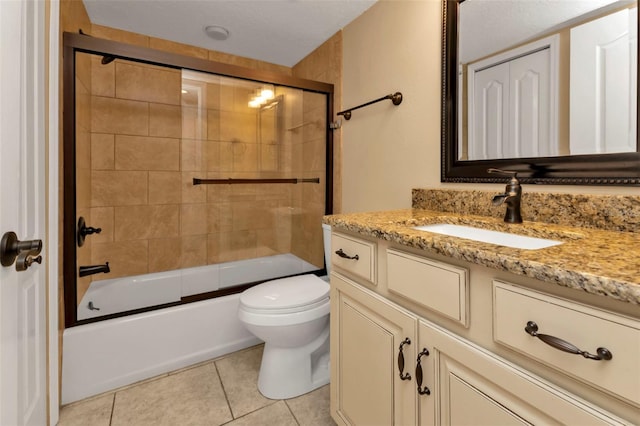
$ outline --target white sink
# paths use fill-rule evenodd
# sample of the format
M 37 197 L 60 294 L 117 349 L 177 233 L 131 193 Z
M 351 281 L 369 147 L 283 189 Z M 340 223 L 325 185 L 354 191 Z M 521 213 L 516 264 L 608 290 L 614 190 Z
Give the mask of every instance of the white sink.
M 441 223 L 443 224 L 436 224 L 412 227 L 413 229 L 473 240 L 488 243 L 520 249 L 536 250 L 562 244 L 562 242 L 558 241 L 540 238 L 524 236 L 508 233 L 466 226 Z

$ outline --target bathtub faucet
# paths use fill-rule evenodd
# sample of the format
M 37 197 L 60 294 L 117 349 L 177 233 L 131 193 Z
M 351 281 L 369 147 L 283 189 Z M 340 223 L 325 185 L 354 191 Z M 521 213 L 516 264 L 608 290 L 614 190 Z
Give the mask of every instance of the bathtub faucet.
M 79 277 L 82 277 L 99 273 L 109 273 L 110 271 L 109 264 L 107 261 L 104 265 L 100 265 L 80 266 L 79 269 Z

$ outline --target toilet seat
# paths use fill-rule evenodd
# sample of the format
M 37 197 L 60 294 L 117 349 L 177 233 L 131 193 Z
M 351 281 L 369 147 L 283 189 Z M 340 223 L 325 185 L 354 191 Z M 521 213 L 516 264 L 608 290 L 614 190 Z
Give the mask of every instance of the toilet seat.
M 323 280 L 312 274 L 303 275 L 269 281 L 247 289 L 240 296 L 241 309 L 247 312 L 270 315 L 277 314 L 289 314 L 313 310 L 328 303 L 330 286 Z

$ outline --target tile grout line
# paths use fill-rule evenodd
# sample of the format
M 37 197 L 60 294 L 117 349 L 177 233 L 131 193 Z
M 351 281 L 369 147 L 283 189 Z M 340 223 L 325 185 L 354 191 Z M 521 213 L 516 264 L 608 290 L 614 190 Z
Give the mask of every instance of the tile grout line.
M 115 406 L 116 392 L 113 393 L 113 398 L 112 403 L 110 416 L 109 421 L 109 426 L 111 426 L 112 425 L 113 417 L 115 409 Z
M 232 420 L 231 421 L 235 420 L 235 416 L 231 405 L 225 388 L 224 383 L 221 377 L 216 361 L 214 361 L 213 364 L 224 395 L 226 403 L 227 403 L 229 410 L 232 416 Z
M 237 420 L 248 416 L 278 403 L 278 402 L 283 401 L 284 403 L 284 400 L 269 400 L 272 401 L 268 404 L 264 406 L 257 408 L 254 410 L 246 413 L 236 418 L 234 418 L 228 422 L 226 422 L 220 425 L 221 426 L 227 425 Z
M 292 409 L 287 402 L 287 400 L 283 400 L 285 404 L 292 416 L 297 425 L 300 426 L 300 423 Z

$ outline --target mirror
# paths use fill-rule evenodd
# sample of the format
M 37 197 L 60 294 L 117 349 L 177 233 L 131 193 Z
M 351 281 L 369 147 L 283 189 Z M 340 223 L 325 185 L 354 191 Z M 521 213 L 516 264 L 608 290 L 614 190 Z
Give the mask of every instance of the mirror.
M 522 183 L 569 184 L 640 185 L 640 157 L 637 133 L 637 41 L 638 15 L 636 1 L 591 0 L 554 3 L 549 13 L 541 13 L 545 2 L 519 2 L 495 0 L 443 0 L 442 141 L 441 182 L 504 182 L 502 178 L 487 173 L 487 168 L 498 168 L 517 171 Z M 613 19 L 616 29 L 610 40 L 593 40 L 585 35 L 606 33 L 599 26 Z M 619 30 L 623 24 L 629 30 L 625 33 Z M 599 56 L 583 52 L 600 51 Z M 597 62 L 603 56 L 607 61 Z M 613 71 L 619 74 L 611 79 Z

